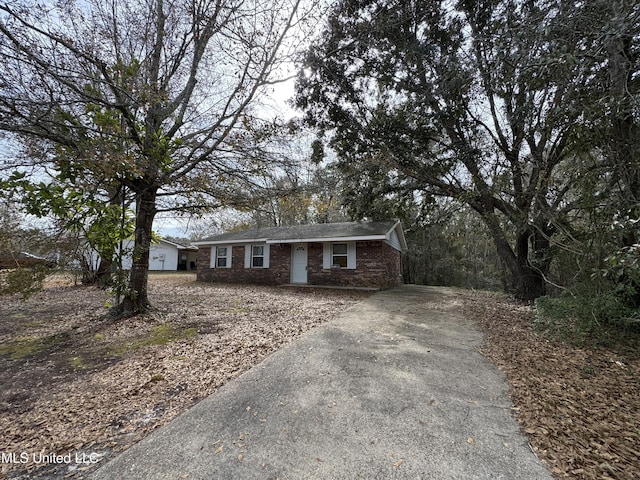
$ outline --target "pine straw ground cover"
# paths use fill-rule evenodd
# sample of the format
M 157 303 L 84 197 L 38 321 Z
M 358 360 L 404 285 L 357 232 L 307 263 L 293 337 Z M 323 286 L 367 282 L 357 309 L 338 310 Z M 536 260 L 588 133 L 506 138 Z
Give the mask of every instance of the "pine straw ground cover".
M 152 275 L 150 279 L 150 297 L 155 309 L 148 314 L 128 319 L 115 320 L 106 316 L 106 294 L 97 288 L 68 286 L 64 281 L 50 286 L 24 303 L 16 298 L 0 298 L 0 449 L 3 456 L 0 465 L 0 478 L 84 478 L 96 459 L 104 461 L 132 444 L 255 364 L 305 331 L 328 320 L 368 295 L 364 292 L 248 286 L 226 286 L 195 282 L 192 274 Z M 71 455 L 69 463 L 40 462 L 40 455 Z
M 517 304 L 498 294 L 464 292 L 465 313 L 469 317 L 475 319 L 485 332 L 485 342 L 482 352 L 503 371 L 511 385 L 511 395 L 515 406 L 514 415 L 529 438 L 532 449 L 549 467 L 557 478 L 617 480 L 640 479 L 640 352 L 630 355 L 603 349 L 574 347 L 548 340 L 544 335 L 535 333 L 532 328 L 534 313 L 533 308 Z

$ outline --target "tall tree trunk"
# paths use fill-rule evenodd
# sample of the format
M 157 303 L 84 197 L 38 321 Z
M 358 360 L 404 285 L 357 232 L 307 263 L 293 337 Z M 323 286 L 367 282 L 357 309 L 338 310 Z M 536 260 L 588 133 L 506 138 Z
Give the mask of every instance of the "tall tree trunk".
M 488 212 L 481 208 L 480 213 L 490 232 L 499 257 L 511 275 L 511 279 L 507 289 L 517 296 L 520 300 L 531 301 L 546 294 L 546 284 L 544 276 L 547 272 L 535 267 L 530 263 L 529 254 L 529 243 L 531 236 L 529 230 L 522 230 L 517 233 L 515 241 L 516 251 L 513 250 L 506 237 L 498 219 L 492 212 Z
M 153 187 L 144 190 L 136 196 L 136 218 L 135 239 L 128 290 L 122 302 L 121 309 L 123 315 L 129 316 L 144 312 L 149 307 L 148 296 L 148 276 L 149 254 L 152 237 L 152 226 L 156 211 L 156 200 L 157 188 Z
M 516 242 L 518 246 L 517 255 L 517 261 L 520 266 L 519 273 L 519 279 L 517 283 L 519 289 L 518 293 L 520 298 L 527 301 L 532 301 L 541 296 L 546 295 L 546 286 L 545 277 L 548 272 L 548 265 L 545 266 L 543 259 L 545 252 L 539 235 L 534 227 L 528 227 L 521 231 L 516 238 Z

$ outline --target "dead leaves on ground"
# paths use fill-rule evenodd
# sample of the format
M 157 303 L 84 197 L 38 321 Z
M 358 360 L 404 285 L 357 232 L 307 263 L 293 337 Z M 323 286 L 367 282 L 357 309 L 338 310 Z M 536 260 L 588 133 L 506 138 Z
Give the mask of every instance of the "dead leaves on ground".
M 44 338 L 65 333 L 65 341 L 54 345 L 55 349 L 12 360 L 9 355 L 0 357 L 0 430 L 2 449 L 15 452 L 97 452 L 107 458 L 136 441 L 306 330 L 324 322 L 367 295 L 359 292 L 296 290 L 197 284 L 188 276 L 151 276 L 151 298 L 157 308 L 152 314 L 115 322 L 104 320 L 104 293 L 94 289 L 57 286 L 42 292 L 27 302 L 0 300 L 0 343 L 27 338 Z M 531 332 L 532 310 L 493 294 L 465 294 L 465 312 L 483 327 L 487 339 L 482 352 L 504 372 L 512 386 L 514 414 L 529 437 L 533 451 L 547 463 L 557 478 L 629 480 L 640 476 L 640 362 L 603 350 L 590 351 L 553 343 Z M 186 335 L 159 345 L 140 340 L 146 334 L 153 335 L 159 325 L 174 326 L 179 333 L 195 327 L 197 336 Z M 85 466 L 71 472 L 63 465 L 63 471 L 50 468 L 29 471 L 29 478 L 42 478 L 51 474 L 83 478 Z M 33 466 L 1 466 L 0 477 L 24 473 Z M 126 345 L 120 350 L 111 347 Z
M 155 308 L 150 314 L 116 321 L 105 318 L 104 292 L 93 288 L 56 286 L 45 290 L 25 303 L 0 299 L 0 343 L 23 337 L 45 337 L 63 332 L 67 335 L 65 344 L 56 346 L 56 351 L 39 351 L 28 357 L 13 361 L 9 355 L 0 356 L 0 444 L 5 452 L 42 452 L 61 454 L 80 451 L 95 452 L 107 458 L 138 441 L 152 430 L 167 422 L 199 400 L 309 329 L 325 322 L 370 294 L 359 292 L 204 284 L 194 282 L 194 275 L 150 275 L 150 298 Z M 64 465 L 35 466 L 2 464 L 0 476 L 26 474 L 31 480 L 52 475 L 82 478 L 87 472 Z
M 547 463 L 557 478 L 626 480 L 640 478 L 640 359 L 627 359 L 611 351 L 581 349 L 550 342 L 532 331 L 533 309 L 510 302 L 503 296 L 487 293 L 465 294 L 465 313 L 483 328 L 486 337 L 483 351 L 506 375 L 511 385 L 511 395 L 515 405 L 514 414 L 529 437 L 533 451 Z

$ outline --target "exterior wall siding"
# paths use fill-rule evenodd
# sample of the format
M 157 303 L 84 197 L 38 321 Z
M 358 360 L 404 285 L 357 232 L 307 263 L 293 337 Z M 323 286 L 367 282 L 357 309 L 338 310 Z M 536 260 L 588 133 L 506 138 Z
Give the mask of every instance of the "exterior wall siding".
M 178 248 L 162 243 L 157 244 L 153 244 L 150 246 L 149 261 L 149 270 L 152 271 L 172 270 L 174 271 L 177 269 L 179 255 Z
M 400 251 L 401 249 L 401 245 L 400 240 L 396 231 L 397 230 L 394 230 L 390 232 L 389 244 L 397 250 Z
M 363 287 L 385 289 L 402 284 L 401 253 L 386 243 L 378 241 L 357 241 L 356 246 L 356 269 L 323 269 L 323 242 L 308 243 L 308 285 Z M 200 246 L 198 253 L 197 268 L 197 278 L 202 281 L 240 283 L 285 284 L 290 282 L 291 258 L 291 244 L 271 244 L 270 249 L 270 269 L 244 269 L 244 245 L 234 245 L 232 251 L 232 268 L 210 268 L 211 246 Z

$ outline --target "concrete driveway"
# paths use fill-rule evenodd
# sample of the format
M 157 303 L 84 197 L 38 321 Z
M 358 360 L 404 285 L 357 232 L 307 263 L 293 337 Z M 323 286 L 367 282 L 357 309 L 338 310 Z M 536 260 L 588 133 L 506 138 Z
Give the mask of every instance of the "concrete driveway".
M 98 470 L 92 476 L 93 480 L 230 479 L 485 479 L 552 480 L 552 476 L 533 454 L 510 414 L 511 404 L 506 394 L 509 389 L 501 373 L 476 351 L 483 338 L 474 325 L 462 316 L 456 293 L 444 288 L 408 286 L 378 293 L 346 311 L 337 319 L 317 328 L 271 356 Z

